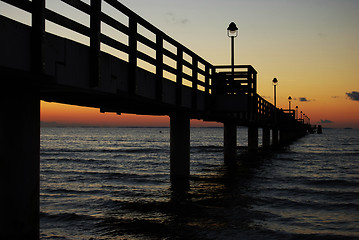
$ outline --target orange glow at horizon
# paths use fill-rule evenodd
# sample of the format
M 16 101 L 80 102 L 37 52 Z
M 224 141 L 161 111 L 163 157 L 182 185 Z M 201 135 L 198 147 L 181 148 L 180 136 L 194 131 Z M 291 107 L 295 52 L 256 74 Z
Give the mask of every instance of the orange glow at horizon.
M 101 113 L 99 109 L 94 108 L 84 107 L 41 101 L 41 113 L 40 117 L 42 122 L 49 124 L 67 125 L 74 126 L 93 126 L 116 127 L 162 127 L 170 127 L 170 120 L 168 116 L 150 116 L 130 114 L 124 114 L 118 115 L 115 113 Z M 198 120 L 191 120 L 191 127 L 214 127 L 223 126 L 219 123 L 213 122 L 205 122 Z
M 129 127 L 169 127 L 170 123 L 168 116 L 150 116 L 130 114 L 126 114 L 118 115 L 114 113 L 100 113 L 100 110 L 95 108 L 83 107 L 41 101 L 41 121 L 46 124 L 58 125 L 77 126 Z M 292 106 L 299 105 L 299 110 L 298 117 L 300 117 L 300 111 L 302 111 L 309 116 L 311 120 L 311 124 L 320 124 L 326 127 L 348 127 L 359 128 L 359 108 L 353 109 L 352 104 L 345 104 L 345 100 L 339 101 L 335 99 L 331 99 L 330 102 L 315 101 L 307 103 L 299 103 L 294 100 Z M 205 122 L 198 120 L 191 120 L 191 127 L 219 127 L 224 126 L 220 123 L 212 122 Z

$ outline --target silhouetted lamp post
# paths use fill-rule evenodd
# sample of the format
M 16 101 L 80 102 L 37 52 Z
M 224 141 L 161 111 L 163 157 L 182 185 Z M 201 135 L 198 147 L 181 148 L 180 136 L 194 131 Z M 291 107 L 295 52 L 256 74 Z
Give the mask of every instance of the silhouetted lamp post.
M 289 106 L 289 110 L 291 110 L 291 103 L 292 99 L 290 95 L 288 98 Z
M 229 25 L 229 27 L 227 29 L 227 34 L 231 39 L 231 57 L 232 73 L 232 77 L 234 81 L 234 38 L 238 36 L 238 29 L 235 23 L 233 22 L 232 21 Z
M 278 81 L 275 77 L 272 81 L 272 83 L 274 87 L 274 105 L 276 108 L 276 88 L 278 84 Z

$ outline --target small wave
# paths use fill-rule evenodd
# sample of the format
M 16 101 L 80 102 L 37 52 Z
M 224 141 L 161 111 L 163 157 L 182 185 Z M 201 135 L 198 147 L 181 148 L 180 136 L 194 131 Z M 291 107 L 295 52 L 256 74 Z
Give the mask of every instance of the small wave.
M 102 165 L 111 165 L 116 164 L 116 161 L 111 158 L 103 159 L 85 158 L 77 157 L 79 158 L 74 157 L 68 158 L 70 157 L 58 157 L 52 158 L 46 157 L 42 157 L 41 160 L 43 162 L 49 161 L 52 162 L 54 161 L 58 163 L 64 163 L 62 162 L 69 163 L 81 163 L 85 164 L 98 165 L 102 167 L 103 168 L 104 166 Z
M 106 193 L 102 190 L 79 190 L 69 189 L 59 188 L 55 189 L 51 188 L 49 189 L 42 189 L 42 190 L 45 194 L 46 192 L 51 193 L 69 194 L 77 195 L 82 194 L 98 195 L 102 195 Z
M 42 149 L 40 150 L 41 154 L 45 156 L 50 155 L 54 155 L 64 153 L 154 153 L 158 152 L 169 151 L 170 150 L 166 148 L 150 147 L 145 148 L 141 147 L 125 147 L 121 148 L 90 148 L 89 149 L 83 148 L 50 148 Z
M 64 213 L 52 214 L 44 212 L 40 212 L 40 219 L 51 219 L 57 221 L 81 221 L 92 220 L 96 219 L 96 218 L 89 215 L 84 215 L 76 213 Z
M 359 209 L 359 205 L 353 202 L 343 201 L 342 202 L 336 201 L 328 201 L 325 199 L 317 200 L 313 201 L 312 199 L 307 199 L 307 200 L 299 198 L 281 197 L 263 197 L 255 200 L 258 205 L 266 204 L 282 209 L 299 209 L 306 210 L 311 209 L 314 211 L 324 210 L 327 211 L 331 211 L 331 209 L 339 209 L 343 211 L 348 211 L 348 212 Z
M 328 179 L 326 180 L 309 180 L 304 184 L 311 185 L 312 185 L 324 187 L 338 188 L 345 187 L 356 187 L 358 186 L 358 182 L 344 180 L 334 179 Z
M 208 152 L 206 153 L 213 152 L 222 152 L 223 150 L 223 146 L 209 145 L 207 146 L 191 146 L 191 152 Z
M 157 153 L 162 152 L 169 151 L 169 149 L 159 148 L 154 148 L 156 147 L 150 148 L 139 148 L 135 147 L 137 148 L 127 148 L 109 149 L 101 149 L 100 152 L 120 153 Z

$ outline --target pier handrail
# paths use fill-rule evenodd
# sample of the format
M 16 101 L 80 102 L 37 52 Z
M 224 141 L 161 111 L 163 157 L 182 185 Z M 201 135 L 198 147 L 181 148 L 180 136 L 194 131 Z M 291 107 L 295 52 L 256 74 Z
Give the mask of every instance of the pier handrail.
M 117 0 L 90 0 L 90 4 L 77 0 L 58 0 L 63 3 L 89 16 L 90 22 L 89 27 L 83 24 L 46 7 L 45 0 L 24 1 L 20 0 L 0 0 L 6 3 L 31 14 L 32 21 L 32 51 L 34 52 L 32 62 L 34 71 L 41 73 L 44 67 L 43 44 L 45 32 L 45 20 L 49 21 L 84 36 L 89 38 L 90 56 L 90 71 L 89 87 L 97 87 L 101 81 L 100 72 L 101 43 L 128 55 L 127 59 L 129 76 L 127 80 L 128 93 L 136 93 L 136 71 L 139 66 L 138 59 L 143 61 L 154 67 L 152 73 L 156 75 L 156 99 L 161 100 L 162 96 L 162 79 L 167 79 L 166 75 L 173 75 L 172 81 L 176 83 L 176 103 L 180 104 L 182 100 L 182 86 L 192 87 L 192 106 L 196 109 L 197 97 L 200 93 L 205 95 L 205 103 L 208 109 L 210 96 L 219 91 L 215 85 L 217 75 L 224 76 L 224 82 L 232 79 L 235 83 L 231 89 L 224 90 L 224 94 L 235 94 L 240 93 L 248 96 L 249 120 L 265 123 L 275 123 L 282 118 L 290 117 L 295 120 L 295 115 L 292 111 L 288 114 L 284 111 L 277 108 L 257 94 L 257 71 L 250 65 L 234 65 L 235 73 L 232 73 L 232 65 L 214 66 L 195 53 L 166 34 L 125 6 Z M 127 43 L 103 33 L 101 27 L 104 23 L 127 37 Z M 123 23 L 110 14 L 105 13 L 102 8 L 105 3 L 128 18 L 127 23 Z M 139 25 L 155 37 L 152 39 L 139 32 Z M 139 43 L 152 50 L 155 54 L 149 54 L 139 48 Z M 308 125 L 309 117 L 295 122 Z M 166 62 L 165 58 L 173 62 L 172 66 Z
M 78 0 L 59 0 L 64 3 L 90 16 L 90 26 L 86 26 L 57 12 L 45 7 L 45 0 L 32 1 L 12 0 L 0 0 L 6 3 L 32 14 L 32 22 L 43 22 L 39 26 L 43 28 L 37 32 L 45 33 L 45 20 L 46 20 L 90 38 L 90 62 L 92 63 L 90 85 L 94 87 L 99 85 L 99 66 L 100 44 L 104 44 L 124 53 L 128 54 L 129 74 L 128 82 L 129 92 L 134 92 L 136 88 L 136 69 L 139 59 L 155 67 L 155 72 L 157 81 L 156 96 L 160 98 L 162 91 L 162 78 L 164 78 L 164 71 L 175 76 L 174 80 L 177 84 L 177 94 L 180 95 L 182 85 L 185 85 L 183 80 L 187 80 L 191 84 L 193 101 L 195 101 L 197 92 L 203 92 L 208 96 L 210 93 L 210 84 L 212 77 L 212 65 L 201 57 L 160 30 L 116 0 L 91 0 L 90 5 Z M 128 36 L 128 44 L 124 43 L 101 32 L 101 22 Z M 124 24 L 101 10 L 102 3 L 105 3 L 128 17 L 128 25 Z M 138 49 L 138 42 L 155 51 L 155 56 L 152 56 Z M 152 40 L 140 33 L 138 30 L 139 25 L 144 28 L 155 36 L 155 40 Z M 171 66 L 164 61 L 165 56 L 176 63 L 176 67 Z M 164 46 L 164 42 L 176 48 L 176 52 L 174 52 Z M 37 43 L 43 36 L 37 36 Z M 184 71 L 185 66 L 188 70 Z

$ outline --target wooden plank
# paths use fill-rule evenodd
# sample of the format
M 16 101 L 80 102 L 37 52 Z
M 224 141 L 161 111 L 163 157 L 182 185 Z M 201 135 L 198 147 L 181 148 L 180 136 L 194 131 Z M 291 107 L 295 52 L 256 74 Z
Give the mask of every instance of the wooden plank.
M 177 70 L 170 66 L 164 63 L 163 64 L 163 70 L 164 70 L 175 75 L 177 74 Z
M 138 51 L 137 52 L 137 58 L 138 58 L 146 62 L 156 66 L 157 62 L 156 59 L 153 58 L 145 53 Z
M 158 46 L 157 45 L 157 44 L 147 38 L 140 34 L 137 34 L 137 40 L 147 46 L 155 50 L 156 50 Z
M 89 37 L 90 35 L 90 28 L 87 27 L 77 22 L 72 20 L 53 11 L 48 9 L 45 9 L 45 18 L 50 21 L 64 27 L 72 30 L 76 32 Z
M 85 13 L 90 15 L 91 13 L 91 9 L 90 5 L 87 4 L 79 0 L 60 0 L 63 2 Z
M 129 47 L 126 45 L 120 42 L 115 40 L 107 35 L 101 34 L 100 37 L 101 42 L 120 51 L 127 53 L 129 52 Z
M 177 55 L 168 50 L 164 48 L 163 50 L 163 54 L 171 59 L 176 61 L 177 57 Z
M 32 2 L 21 0 L 1 0 L 4 2 L 8 4 L 16 7 L 30 13 L 32 12 Z
M 117 30 L 127 35 L 129 34 L 129 28 L 120 22 L 111 17 L 106 14 L 102 12 L 100 17 L 101 21 Z
M 118 1 L 116 0 L 103 0 L 107 3 L 116 9 L 123 13 L 129 17 L 133 16 L 137 16 L 137 14 L 136 14 L 124 5 Z

